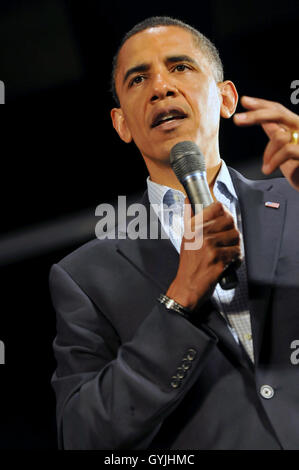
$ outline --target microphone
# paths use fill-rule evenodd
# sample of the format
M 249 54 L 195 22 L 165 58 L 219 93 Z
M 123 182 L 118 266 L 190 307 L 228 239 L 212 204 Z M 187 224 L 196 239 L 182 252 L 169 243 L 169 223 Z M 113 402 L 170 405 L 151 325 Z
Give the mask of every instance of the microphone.
M 198 212 L 196 209 L 196 204 L 201 204 L 204 208 L 210 205 L 214 202 L 210 192 L 206 177 L 206 172 L 205 159 L 198 146 L 193 141 L 185 141 L 177 143 L 171 150 L 170 155 L 170 161 L 172 168 L 178 179 L 183 186 L 190 201 L 194 214 Z M 234 268 L 231 264 L 224 271 L 219 282 L 222 289 L 227 290 L 237 287 L 238 279 Z

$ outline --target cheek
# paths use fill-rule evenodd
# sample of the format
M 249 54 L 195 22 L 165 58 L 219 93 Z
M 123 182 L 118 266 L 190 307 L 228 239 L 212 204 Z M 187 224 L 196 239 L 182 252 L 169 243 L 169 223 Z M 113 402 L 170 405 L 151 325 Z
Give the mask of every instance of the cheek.
M 136 145 L 140 150 L 149 145 L 148 136 L 146 130 L 146 126 L 144 121 L 144 115 L 141 111 L 141 109 L 136 107 L 131 113 L 127 115 L 126 119 L 127 125 L 130 131 L 132 139 Z
M 209 88 L 208 90 L 207 97 L 207 107 L 209 120 L 211 124 L 217 124 L 218 127 L 220 116 L 220 105 L 219 92 L 217 87 L 216 84 L 212 84 Z
M 202 83 L 194 92 L 193 97 L 197 103 L 197 110 L 198 118 L 199 122 L 197 123 L 203 132 L 211 134 L 217 129 L 219 124 L 220 110 L 220 105 L 218 88 L 214 82 L 209 82 L 207 83 Z
M 140 135 L 142 132 L 143 127 L 144 129 L 144 119 L 142 118 L 141 107 L 139 106 L 133 106 L 126 110 L 125 114 L 124 112 L 126 122 L 129 129 L 132 134 L 133 138 L 136 135 Z

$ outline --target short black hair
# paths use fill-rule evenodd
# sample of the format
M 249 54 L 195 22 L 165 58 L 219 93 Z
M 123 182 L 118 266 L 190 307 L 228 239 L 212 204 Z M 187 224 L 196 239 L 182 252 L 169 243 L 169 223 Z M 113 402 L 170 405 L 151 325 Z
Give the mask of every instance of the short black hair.
M 117 94 L 115 82 L 115 78 L 117 69 L 119 52 L 126 41 L 134 35 L 149 28 L 163 26 L 176 26 L 184 29 L 191 33 L 197 45 L 201 47 L 202 50 L 212 65 L 215 79 L 218 82 L 222 82 L 224 78 L 223 65 L 216 47 L 208 38 L 196 29 L 180 20 L 166 16 L 155 16 L 146 19 L 136 25 L 125 34 L 113 59 L 112 63 L 111 86 L 111 91 L 117 107 L 120 107 L 120 103 Z

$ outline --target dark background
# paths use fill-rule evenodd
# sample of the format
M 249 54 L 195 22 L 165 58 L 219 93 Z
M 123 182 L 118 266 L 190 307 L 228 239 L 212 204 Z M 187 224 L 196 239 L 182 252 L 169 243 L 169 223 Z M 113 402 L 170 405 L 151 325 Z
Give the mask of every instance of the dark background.
M 195 26 L 214 41 L 224 62 L 225 78 L 234 81 L 240 93 L 278 101 L 297 113 L 299 108 L 290 103 L 291 81 L 298 79 L 298 28 L 299 10 L 298 1 L 221 0 L 182 2 L 154 0 L 150 2 L 52 0 L 0 0 L 0 79 L 6 84 L 6 107 L 1 109 L 1 181 L 0 283 L 1 296 L 0 338 L 6 345 L 6 364 L 0 366 L 0 449 L 56 449 L 55 398 L 49 381 L 55 368 L 52 345 L 55 334 L 55 314 L 51 305 L 48 289 L 48 274 L 50 266 L 82 243 L 94 237 L 95 209 L 99 203 L 114 201 L 117 195 L 136 195 L 144 190 L 146 176 L 145 167 L 136 149 L 121 142 L 112 128 L 109 113 L 113 103 L 109 91 L 109 83 L 112 57 L 123 34 L 137 22 L 151 15 L 174 16 Z M 260 128 L 237 129 L 231 121 L 224 121 L 220 137 L 222 158 L 249 177 L 261 178 L 260 165 L 263 149 L 267 141 Z M 113 173 L 114 184 L 108 184 Z

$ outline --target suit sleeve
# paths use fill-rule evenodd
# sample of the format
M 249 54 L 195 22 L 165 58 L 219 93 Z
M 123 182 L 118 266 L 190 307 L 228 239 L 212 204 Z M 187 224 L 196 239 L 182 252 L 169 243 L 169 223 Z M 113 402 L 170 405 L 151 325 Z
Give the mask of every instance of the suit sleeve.
M 56 394 L 59 447 L 66 449 L 147 449 L 158 432 L 164 419 L 175 409 L 199 376 L 207 358 L 217 341 L 212 332 L 198 328 L 177 313 L 168 311 L 163 305 L 157 304 L 141 324 L 130 342 L 122 344 L 112 324 L 61 266 L 55 264 L 50 271 L 50 290 L 57 318 L 57 335 L 53 344 L 57 364 L 57 368 L 52 378 L 52 384 Z

